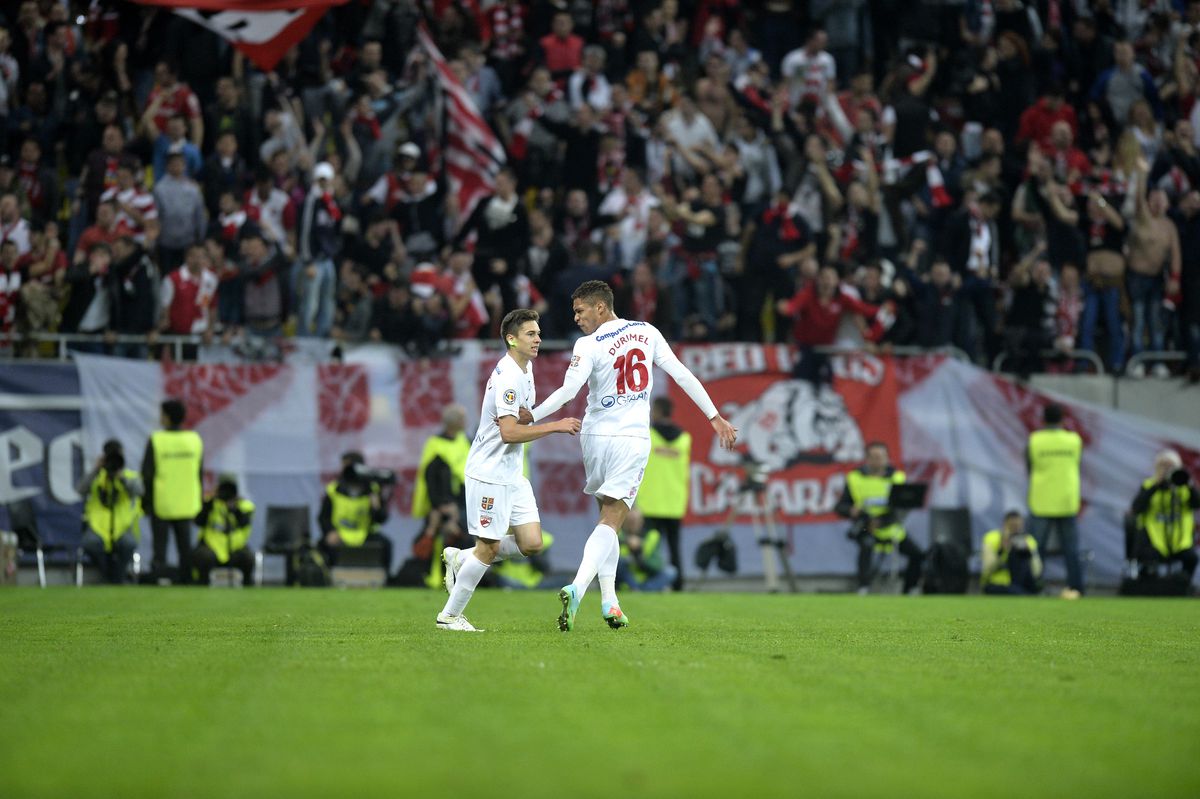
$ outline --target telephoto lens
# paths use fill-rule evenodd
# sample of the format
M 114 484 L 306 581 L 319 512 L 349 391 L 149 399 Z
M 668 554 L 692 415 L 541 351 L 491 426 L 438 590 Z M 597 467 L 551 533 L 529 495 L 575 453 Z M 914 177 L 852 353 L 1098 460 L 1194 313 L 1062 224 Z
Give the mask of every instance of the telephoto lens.
M 1181 487 L 1187 485 L 1190 481 L 1190 475 L 1184 468 L 1178 468 L 1171 473 L 1170 478 L 1172 484 Z

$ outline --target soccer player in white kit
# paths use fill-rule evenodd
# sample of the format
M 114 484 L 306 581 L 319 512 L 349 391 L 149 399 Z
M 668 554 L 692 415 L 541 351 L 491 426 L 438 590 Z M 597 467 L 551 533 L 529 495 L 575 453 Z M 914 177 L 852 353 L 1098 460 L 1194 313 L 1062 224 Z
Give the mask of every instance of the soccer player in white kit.
M 720 415 L 700 381 L 679 361 L 660 332 L 649 323 L 619 319 L 613 311 L 613 292 L 605 282 L 593 280 L 584 283 L 572 294 L 574 317 L 584 336 L 577 341 L 562 386 L 531 412 L 535 423 L 557 412 L 578 393 L 585 381 L 588 385 L 588 404 L 580 433 L 586 477 L 584 492 L 595 496 L 600 508 L 599 522 L 588 539 L 575 580 L 559 592 L 563 608 L 558 625 L 563 632 L 573 630 L 579 604 L 594 576 L 599 578 L 603 619 L 615 630 L 629 625 L 619 606 L 615 590 L 615 577 L 619 556 L 618 532 L 635 500 L 649 455 L 650 399 L 653 386 L 653 366 L 659 366 L 681 387 L 709 420 L 723 448 L 733 449 L 738 431 Z
M 475 628 L 462 613 L 488 567 L 494 562 L 518 555 L 532 555 L 542 550 L 540 519 L 531 485 L 522 472 L 523 444 L 557 432 L 575 435 L 582 427 L 578 419 L 569 418 L 542 425 L 518 425 L 519 409 L 532 407 L 535 401 L 535 386 L 530 362 L 537 357 L 541 339 L 537 311 L 522 309 L 508 313 L 501 324 L 501 334 L 509 350 L 498 362 L 486 385 L 478 429 L 469 451 L 465 469 L 465 486 L 468 532 L 477 539 L 473 550 L 445 549 L 443 554 L 449 599 L 435 621 L 439 629 L 476 632 Z

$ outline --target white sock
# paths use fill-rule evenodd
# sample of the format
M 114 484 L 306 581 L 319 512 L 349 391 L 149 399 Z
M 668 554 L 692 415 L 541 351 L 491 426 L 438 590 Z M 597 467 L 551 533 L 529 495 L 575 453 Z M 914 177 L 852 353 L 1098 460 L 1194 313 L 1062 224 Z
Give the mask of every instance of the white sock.
M 604 558 L 598 570 L 598 579 L 600 587 L 602 605 L 617 605 L 617 599 L 615 585 L 615 576 L 619 560 L 620 547 L 618 539 L 614 533 L 611 548 Z
M 488 565 L 481 562 L 471 551 L 463 557 L 453 589 L 443 609 L 442 614 L 453 616 L 461 615 L 479 582 L 488 569 Z
M 610 527 L 600 523 L 594 529 L 586 543 L 582 560 L 573 583 L 578 597 L 582 598 L 593 579 L 604 565 L 610 550 L 615 547 L 619 549 L 616 532 Z
M 511 534 L 506 534 L 500 541 L 498 554 L 494 561 L 507 560 L 523 556 L 517 543 L 515 536 Z

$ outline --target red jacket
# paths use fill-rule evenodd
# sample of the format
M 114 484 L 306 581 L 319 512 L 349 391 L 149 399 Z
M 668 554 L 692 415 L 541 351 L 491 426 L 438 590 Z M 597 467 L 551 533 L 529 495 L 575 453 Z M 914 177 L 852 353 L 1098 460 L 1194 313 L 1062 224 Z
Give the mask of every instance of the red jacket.
M 543 54 L 545 65 L 550 72 L 555 75 L 579 69 L 582 63 L 583 38 L 571 33 L 566 39 L 560 39 L 552 33 L 542 37 L 539 41 Z
M 826 303 L 819 300 L 814 283 L 810 282 L 788 302 L 787 315 L 792 317 L 795 342 L 801 346 L 826 346 L 834 344 L 841 319 L 847 312 L 856 313 L 869 318 L 875 316 L 878 307 L 861 301 L 840 286 L 834 297 Z
M 1046 149 L 1050 149 L 1050 135 L 1053 125 L 1060 121 L 1065 121 L 1070 125 L 1074 137 L 1078 138 L 1078 124 L 1075 111 L 1067 102 L 1061 102 L 1057 110 L 1052 110 L 1046 98 L 1041 98 L 1022 113 L 1016 138 L 1017 143 L 1032 141 Z

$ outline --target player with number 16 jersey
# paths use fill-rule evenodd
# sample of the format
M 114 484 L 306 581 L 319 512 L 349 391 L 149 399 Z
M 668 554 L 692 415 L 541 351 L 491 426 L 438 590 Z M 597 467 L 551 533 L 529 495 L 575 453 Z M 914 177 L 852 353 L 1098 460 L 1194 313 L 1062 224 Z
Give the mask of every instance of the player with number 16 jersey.
M 576 580 L 559 594 L 564 606 L 559 629 L 572 630 L 577 606 L 593 577 L 599 577 L 603 618 L 613 629 L 628 626 L 628 621 L 616 602 L 615 574 L 619 553 L 617 534 L 636 498 L 650 451 L 650 401 L 653 388 L 653 367 L 657 366 L 672 377 L 709 420 L 723 447 L 733 448 L 737 430 L 721 417 L 701 382 L 679 361 L 660 332 L 648 323 L 621 319 L 614 314 L 612 289 L 603 281 L 587 281 L 572 294 L 574 317 L 584 336 L 577 341 L 562 386 L 531 412 L 534 423 L 553 415 L 576 395 L 585 381 L 588 386 L 588 407 L 580 430 L 586 479 L 585 492 L 596 497 L 600 505 L 600 522 L 589 537 Z

